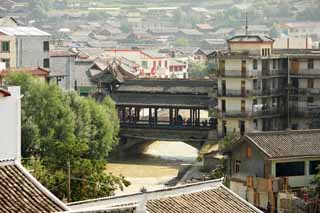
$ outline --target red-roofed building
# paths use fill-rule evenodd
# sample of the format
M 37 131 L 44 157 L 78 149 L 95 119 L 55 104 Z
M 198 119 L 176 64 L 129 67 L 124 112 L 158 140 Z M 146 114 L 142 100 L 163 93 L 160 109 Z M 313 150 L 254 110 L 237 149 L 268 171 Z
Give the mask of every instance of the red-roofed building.
M 49 75 L 49 71 L 45 69 L 38 67 L 27 67 L 25 68 L 8 68 L 0 71 L 0 84 L 3 83 L 3 79 L 11 73 L 15 72 L 19 72 L 28 73 L 32 75 L 40 78 L 41 80 L 46 81 L 47 81 Z

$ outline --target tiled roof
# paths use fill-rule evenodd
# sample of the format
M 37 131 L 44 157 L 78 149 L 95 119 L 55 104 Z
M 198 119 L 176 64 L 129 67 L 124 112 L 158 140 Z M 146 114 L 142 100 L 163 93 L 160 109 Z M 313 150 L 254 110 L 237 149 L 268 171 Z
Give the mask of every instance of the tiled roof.
M 77 202 L 68 204 L 72 211 L 70 212 L 100 212 L 108 210 L 119 210 L 119 207 L 129 207 L 128 203 L 137 210 L 135 212 L 161 213 L 238 213 L 262 213 L 262 212 L 227 188 L 222 185 L 222 179 L 208 181 L 178 186 L 152 191 L 148 191 L 144 193 L 139 193 L 128 195 L 117 196 L 109 197 Z M 129 210 L 122 208 L 124 210 L 116 213 L 127 213 Z
M 18 163 L 13 161 L 4 161 L 0 163 L 0 212 L 42 212 L 40 213 L 49 212 L 62 212 L 68 210 L 66 206 L 60 201 L 56 198 L 38 182 Z
M 175 196 L 166 197 L 158 199 L 150 200 L 147 203 L 147 209 L 149 213 L 199 213 L 210 212 L 215 213 L 219 212 L 238 213 L 251 213 L 260 212 L 254 208 L 250 205 L 241 199 L 224 186 L 221 186 L 213 189 Z
M 146 93 L 152 93 L 187 94 L 207 94 L 216 87 L 216 82 L 211 80 L 196 80 L 176 79 L 172 80 L 164 79 L 159 79 L 155 80 L 151 79 L 141 79 L 137 80 L 128 80 L 121 84 L 117 91 L 118 92 L 123 92 Z
M 194 95 L 190 94 L 186 95 L 182 94 L 170 94 L 172 95 L 165 94 L 143 93 L 124 93 L 121 92 L 117 93 L 113 93 L 112 96 L 113 100 L 115 101 L 117 105 L 121 105 L 128 106 L 126 105 L 137 106 L 150 106 L 165 107 L 169 106 L 174 107 L 172 106 L 179 107 L 192 107 L 209 108 L 210 106 L 214 106 L 215 102 L 210 96 L 204 95 Z
M 228 42 L 271 42 L 275 41 L 270 37 L 265 35 L 237 35 L 228 40 Z
M 0 97 L 4 97 L 11 96 L 10 92 L 4 88 L 1 88 L 0 86 Z
M 8 68 L 2 71 L 0 71 L 0 77 L 4 77 L 8 75 L 11 72 L 22 72 L 29 73 L 35 76 L 46 76 L 46 78 L 49 74 L 49 71 L 46 70 L 42 68 L 38 67 L 22 67 L 18 68 Z
M 296 131 L 287 131 L 271 132 L 251 133 L 245 136 L 247 138 L 252 142 L 268 156 L 271 158 L 296 157 L 311 156 L 320 156 L 320 130 L 298 130 Z

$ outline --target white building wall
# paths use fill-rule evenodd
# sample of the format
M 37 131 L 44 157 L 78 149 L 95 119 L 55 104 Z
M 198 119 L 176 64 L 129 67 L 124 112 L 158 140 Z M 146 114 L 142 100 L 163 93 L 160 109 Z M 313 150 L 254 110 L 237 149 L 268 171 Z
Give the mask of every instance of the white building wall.
M 20 160 L 21 158 L 21 108 L 20 91 L 20 87 L 9 87 L 8 90 L 11 94 L 11 96 L 5 97 L 0 97 L 0 159 L 15 159 Z

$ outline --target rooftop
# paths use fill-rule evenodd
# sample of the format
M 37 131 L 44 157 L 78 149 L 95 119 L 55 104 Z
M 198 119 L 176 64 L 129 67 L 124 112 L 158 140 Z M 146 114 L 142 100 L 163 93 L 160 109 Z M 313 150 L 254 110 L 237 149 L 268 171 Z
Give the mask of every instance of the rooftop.
M 0 27 L 0 32 L 6 35 L 15 36 L 50 36 L 50 34 L 43 31 L 34 27 L 17 26 L 15 27 Z
M 12 160 L 6 161 L 0 161 L 0 212 L 63 212 L 69 209 L 59 200 L 44 187 L 33 177 L 17 162 Z
M 4 77 L 8 75 L 11 72 L 22 72 L 29 73 L 35 76 L 47 76 L 49 75 L 49 71 L 39 67 L 21 67 L 19 68 L 7 68 L 1 71 L 0 72 L 0 77 Z
M 265 35 L 237 35 L 233 37 L 228 40 L 228 42 L 271 42 L 275 41 L 270 37 Z
M 11 96 L 10 92 L 5 88 L 1 87 L 0 88 L 0 97 L 4 97 Z
M 254 144 L 270 158 L 276 158 L 299 157 L 305 157 L 320 156 L 320 129 L 315 130 L 300 130 L 288 131 L 268 132 L 250 133 L 244 136 L 246 138 Z
M 202 33 L 196 29 L 180 29 L 179 31 L 187 35 L 196 35 L 200 36 L 204 34 Z
M 152 191 L 148 191 L 144 193 L 139 193 L 127 195 L 102 198 L 85 201 L 82 201 L 74 203 L 70 203 L 69 206 L 73 211 L 71 212 L 101 212 L 102 209 L 109 209 L 104 212 L 119 212 L 117 213 L 131 212 L 129 208 L 136 208 L 139 212 L 160 213 L 187 213 L 222 212 L 239 213 L 243 212 L 250 213 L 262 212 L 224 186 L 222 183 L 222 179 L 208 181 L 173 187 Z M 118 210 L 120 211 L 112 211 L 112 209 Z

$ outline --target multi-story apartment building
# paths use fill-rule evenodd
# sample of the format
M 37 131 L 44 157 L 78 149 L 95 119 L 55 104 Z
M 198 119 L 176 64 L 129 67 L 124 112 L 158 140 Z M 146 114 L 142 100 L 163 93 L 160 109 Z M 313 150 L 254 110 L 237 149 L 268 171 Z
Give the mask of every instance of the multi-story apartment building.
M 274 40 L 268 36 L 248 35 L 241 36 L 236 36 L 228 40 L 228 51 L 215 53 L 214 59 L 218 69 L 217 77 L 218 91 L 217 97 L 218 101 L 218 131 L 221 136 L 234 132 L 243 133 L 248 132 L 261 131 L 282 130 L 287 128 L 294 129 L 320 128 L 320 51 L 309 49 L 273 49 Z
M 289 98 L 289 106 L 288 110 L 289 120 L 289 128 L 294 129 L 309 129 L 320 128 L 320 50 L 312 49 L 307 49 L 293 50 L 285 49 L 283 50 L 277 50 L 276 53 L 282 55 L 286 56 L 289 62 L 289 68 L 288 76 L 290 84 L 290 89 L 288 94 Z
M 0 61 L 6 63 L 6 68 L 17 67 L 35 67 L 48 68 L 50 67 L 49 52 L 49 44 L 50 34 L 33 27 L 18 26 L 14 26 L 10 27 L 0 26 Z

